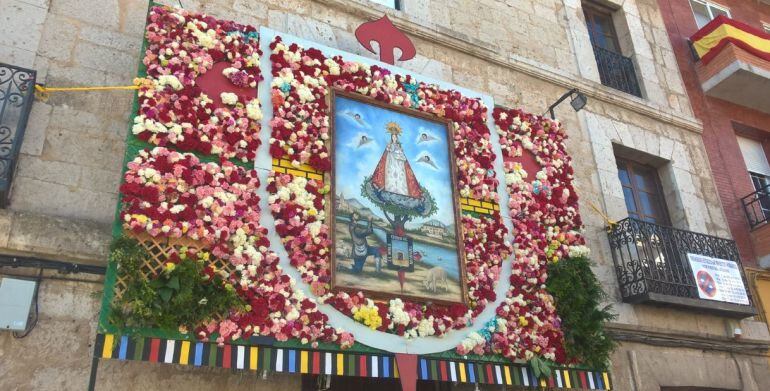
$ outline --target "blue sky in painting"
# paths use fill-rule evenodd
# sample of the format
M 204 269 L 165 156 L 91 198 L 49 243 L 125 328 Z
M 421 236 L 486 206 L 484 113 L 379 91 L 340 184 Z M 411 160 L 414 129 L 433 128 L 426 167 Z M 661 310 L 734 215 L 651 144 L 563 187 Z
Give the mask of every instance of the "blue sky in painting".
M 427 219 L 413 219 L 406 227 L 416 227 L 428 220 L 435 219 L 446 225 L 454 224 L 454 216 L 446 126 L 440 123 L 426 120 L 336 95 L 334 116 L 335 178 L 336 192 L 343 194 L 345 198 L 355 198 L 378 215 L 382 217 L 382 212 L 361 195 L 360 188 L 364 178 L 372 174 L 390 139 L 390 134 L 386 132 L 386 124 L 392 121 L 398 123 L 402 129 L 400 140 L 405 153 L 419 183 L 429 191 L 436 201 L 438 212 Z M 417 160 L 426 155 L 430 156 L 437 168 Z M 418 142 L 424 132 L 428 137 L 428 141 Z M 363 136 L 372 141 L 359 146 Z M 354 115 L 359 113 L 359 119 Z

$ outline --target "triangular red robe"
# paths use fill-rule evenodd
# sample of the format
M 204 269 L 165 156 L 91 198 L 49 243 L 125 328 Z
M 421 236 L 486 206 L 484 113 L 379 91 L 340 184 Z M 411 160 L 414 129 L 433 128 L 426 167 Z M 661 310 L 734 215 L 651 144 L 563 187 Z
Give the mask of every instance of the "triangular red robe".
M 382 191 L 385 187 L 385 179 L 388 154 L 386 148 L 381 157 L 375 170 L 371 181 L 374 187 Z M 420 198 L 422 194 L 419 184 L 414 174 L 408 161 L 406 161 L 404 167 L 405 167 L 408 193 L 409 197 L 416 198 Z

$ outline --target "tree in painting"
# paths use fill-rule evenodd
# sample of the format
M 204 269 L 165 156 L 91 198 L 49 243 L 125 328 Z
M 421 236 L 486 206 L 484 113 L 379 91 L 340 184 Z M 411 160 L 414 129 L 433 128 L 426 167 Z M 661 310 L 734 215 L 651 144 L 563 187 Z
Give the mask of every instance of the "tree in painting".
M 427 189 L 419 184 L 401 145 L 399 138 L 402 131 L 401 127 L 395 122 L 389 122 L 386 128 L 391 137 L 372 175 L 366 178 L 362 185 L 362 195 L 367 198 L 382 210 L 384 215 L 392 227 L 396 235 L 403 236 L 405 224 L 413 218 L 418 217 L 428 217 L 436 213 L 436 205 L 435 201 Z

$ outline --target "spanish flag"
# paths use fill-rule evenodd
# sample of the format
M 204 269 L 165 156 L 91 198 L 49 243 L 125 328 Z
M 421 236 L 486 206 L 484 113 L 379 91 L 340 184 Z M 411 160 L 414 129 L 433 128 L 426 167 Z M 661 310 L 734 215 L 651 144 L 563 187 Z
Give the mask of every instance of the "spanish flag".
M 756 56 L 765 60 L 770 61 L 770 34 L 741 22 L 720 15 L 698 31 L 691 39 L 692 44 L 703 64 L 707 64 L 726 46 L 730 43 Z

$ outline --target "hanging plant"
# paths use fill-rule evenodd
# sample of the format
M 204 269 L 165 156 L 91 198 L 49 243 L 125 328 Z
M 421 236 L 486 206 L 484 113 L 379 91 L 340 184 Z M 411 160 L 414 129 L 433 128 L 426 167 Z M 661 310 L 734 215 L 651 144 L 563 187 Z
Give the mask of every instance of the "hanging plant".
M 609 358 L 616 346 L 616 341 L 610 338 L 604 327 L 605 322 L 615 319 L 616 315 L 611 312 L 611 305 L 602 306 L 601 302 L 607 296 L 590 267 L 591 262 L 588 258 L 580 256 L 553 263 L 549 267 L 549 275 L 546 285 L 548 290 L 554 297 L 557 309 L 562 321 L 561 328 L 564 335 L 564 346 L 568 360 L 598 369 L 607 369 Z

